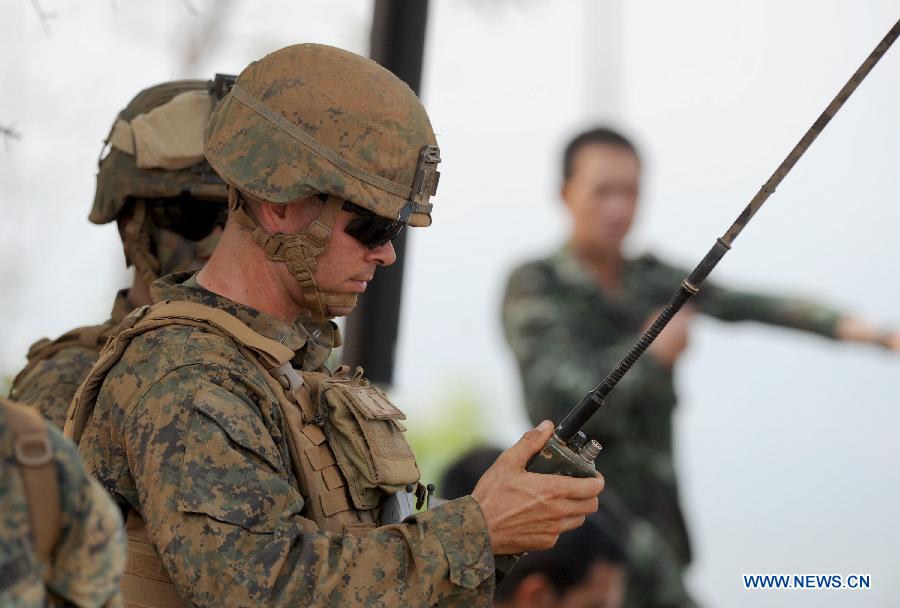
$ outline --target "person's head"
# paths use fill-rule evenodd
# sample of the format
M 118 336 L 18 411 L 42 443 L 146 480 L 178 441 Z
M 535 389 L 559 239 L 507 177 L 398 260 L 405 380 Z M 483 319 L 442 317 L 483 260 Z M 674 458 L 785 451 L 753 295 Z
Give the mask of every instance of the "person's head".
M 608 256 L 617 255 L 634 219 L 639 192 L 641 163 L 636 147 L 624 136 L 610 128 L 598 127 L 579 134 L 568 143 L 563 154 L 561 195 L 572 217 L 572 244 L 578 250 L 588 255 Z
M 216 244 L 227 214 L 227 192 L 224 182 L 216 176 L 202 155 L 203 134 L 207 121 L 228 77 L 219 76 L 215 81 L 187 80 L 162 83 L 141 91 L 119 114 L 104 145 L 105 154 L 100 159 L 94 203 L 89 218 L 92 223 L 103 224 L 116 220 L 123 243 L 127 264 L 135 267 L 137 280 L 147 285 L 161 276 L 175 272 L 197 269 L 209 258 Z
M 527 553 L 497 586 L 495 593 L 495 607 L 504 608 L 622 608 L 625 594 L 626 570 L 624 551 L 615 533 L 608 525 L 609 519 L 591 517 L 581 527 L 562 534 L 552 549 Z
M 504 608 L 621 608 L 624 599 L 626 571 L 624 551 L 616 523 L 608 516 L 600 511 L 589 518 L 582 527 L 560 535 L 557 543 L 551 550 L 531 552 L 524 556 L 497 586 L 495 594 L 495 607 Z M 482 447 L 471 450 L 452 463 L 446 470 L 438 487 L 438 494 L 445 499 L 455 499 L 470 494 L 481 477 L 502 453 L 498 448 Z
M 393 263 L 395 255 L 391 241 L 403 226 L 428 226 L 431 222 L 429 198 L 436 192 L 440 156 L 428 116 L 415 94 L 398 78 L 375 62 L 341 49 L 317 44 L 302 44 L 282 48 L 245 68 L 233 88 L 213 113 L 206 132 L 205 153 L 211 165 L 229 186 L 230 213 L 224 246 L 244 246 L 249 242 L 264 251 L 267 269 L 299 311 L 323 318 L 349 314 L 377 267 Z

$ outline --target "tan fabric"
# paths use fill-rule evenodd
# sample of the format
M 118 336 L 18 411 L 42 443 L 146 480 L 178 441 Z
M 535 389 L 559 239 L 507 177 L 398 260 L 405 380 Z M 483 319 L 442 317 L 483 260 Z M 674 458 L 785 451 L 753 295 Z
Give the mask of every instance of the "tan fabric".
M 131 510 L 126 518 L 126 533 L 128 541 L 127 561 L 121 584 L 125 608 L 180 608 L 185 606 L 167 573 L 161 559 L 152 544 L 146 531 L 145 522 L 137 511 Z
M 184 169 L 204 160 L 202 140 L 206 124 L 212 111 L 212 99 L 206 91 L 189 91 L 176 96 L 169 102 L 133 119 L 131 125 L 138 168 L 174 170 Z
M 135 155 L 134 134 L 130 124 L 119 117 L 114 124 L 108 140 L 109 145 L 130 155 Z
M 9 426 L 14 438 L 15 457 L 19 464 L 28 505 L 31 527 L 37 554 L 45 566 L 44 571 L 45 581 L 49 580 L 52 572 L 52 554 L 61 534 L 61 509 L 59 483 L 51 444 L 47 432 L 46 424 L 37 411 L 0 399 L 0 405 L 5 407 Z
M 383 496 L 401 491 L 409 484 L 417 482 L 421 476 L 414 455 L 397 423 L 406 416 L 388 401 L 384 395 L 357 374 L 352 377 L 336 375 L 321 379 L 318 386 L 312 385 L 313 403 L 320 403 L 327 408 L 327 415 L 323 417 L 324 433 L 329 441 L 327 445 L 337 446 L 335 453 L 336 461 L 345 478 L 350 480 L 348 488 L 355 507 L 362 510 L 378 508 Z M 312 380 L 318 377 L 314 374 L 307 374 Z

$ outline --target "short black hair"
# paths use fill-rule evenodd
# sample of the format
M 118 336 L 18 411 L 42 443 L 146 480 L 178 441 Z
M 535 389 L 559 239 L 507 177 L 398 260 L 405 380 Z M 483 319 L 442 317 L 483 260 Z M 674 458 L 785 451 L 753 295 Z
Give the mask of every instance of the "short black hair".
M 575 156 L 583 147 L 594 144 L 601 144 L 619 147 L 630 150 L 639 160 L 640 156 L 636 147 L 631 140 L 619 132 L 611 128 L 603 126 L 599 126 L 576 135 L 567 145 L 563 154 L 563 163 L 562 170 L 564 183 L 572 177 Z
M 582 583 L 593 565 L 603 561 L 625 566 L 626 560 L 623 535 L 624 529 L 609 513 L 602 510 L 590 516 L 582 527 L 562 534 L 554 547 L 550 550 L 531 552 L 521 559 L 516 566 L 496 588 L 495 599 L 503 601 L 510 598 L 523 579 L 532 574 L 542 574 L 547 578 L 557 594 L 562 595 L 572 587 Z M 481 477 L 502 453 L 500 449 L 492 447 L 480 447 L 471 450 L 460 457 L 449 466 L 442 477 L 438 492 L 442 498 L 455 499 L 470 494 Z
M 598 563 L 605 562 L 620 566 L 626 567 L 625 551 L 614 522 L 599 512 L 593 516 L 589 517 L 581 527 L 561 534 L 555 546 L 549 550 L 528 552 L 495 588 L 495 600 L 504 601 L 513 597 L 517 588 L 525 578 L 533 574 L 543 575 L 557 594 L 561 596 L 574 587 L 585 582 L 591 568 Z

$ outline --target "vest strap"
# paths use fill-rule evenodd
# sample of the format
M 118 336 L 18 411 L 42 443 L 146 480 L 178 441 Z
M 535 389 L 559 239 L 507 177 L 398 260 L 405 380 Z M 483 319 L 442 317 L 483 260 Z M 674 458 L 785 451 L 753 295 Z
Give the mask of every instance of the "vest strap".
M 46 582 L 52 570 L 52 556 L 61 534 L 61 511 L 59 481 L 53 455 L 53 449 L 45 422 L 37 411 L 0 399 L 0 404 L 4 405 L 8 427 L 12 433 L 15 458 L 19 464 L 28 507 L 30 523 L 36 551 L 41 561 L 45 565 L 44 574 Z

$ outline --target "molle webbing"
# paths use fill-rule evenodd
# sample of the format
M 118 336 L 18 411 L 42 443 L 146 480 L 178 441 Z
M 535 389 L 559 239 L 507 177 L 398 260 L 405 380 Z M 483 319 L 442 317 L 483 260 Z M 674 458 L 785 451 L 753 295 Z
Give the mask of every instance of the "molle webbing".
M 138 512 L 132 509 L 128 512 L 125 525 L 127 540 L 127 560 L 121 583 L 123 599 L 125 608 L 181 608 L 185 606 L 168 574 L 147 533 L 145 523 Z
M 323 529 L 338 534 L 362 534 L 376 527 L 374 514 L 370 511 L 362 511 L 355 508 L 347 486 L 347 482 L 339 467 L 334 453 L 322 429 L 312 422 L 319 410 L 313 399 L 309 379 L 324 375 L 317 372 L 305 372 L 302 378 L 289 364 L 276 369 L 271 369 L 265 376 L 270 388 L 278 398 L 288 431 L 287 437 L 291 460 L 300 493 L 304 498 L 306 515 Z
M 13 439 L 14 454 L 20 470 L 28 507 L 30 523 L 36 552 L 44 566 L 44 580 L 48 581 L 52 570 L 52 556 L 61 534 L 61 510 L 59 482 L 56 465 L 46 423 L 37 411 L 0 398 L 0 406 L 4 411 L 7 424 Z

